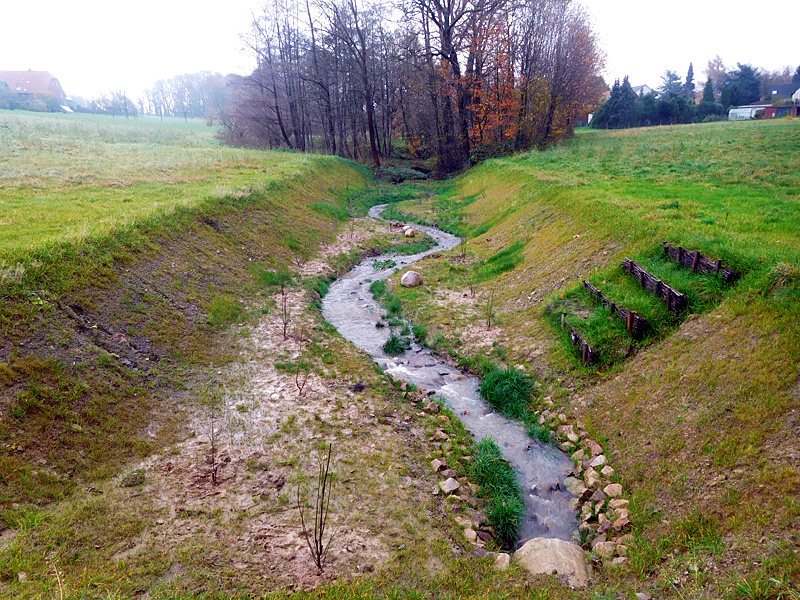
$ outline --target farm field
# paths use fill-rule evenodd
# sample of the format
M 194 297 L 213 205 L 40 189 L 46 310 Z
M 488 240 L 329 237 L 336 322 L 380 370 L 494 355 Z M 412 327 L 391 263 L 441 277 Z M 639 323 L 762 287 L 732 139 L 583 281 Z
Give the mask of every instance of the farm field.
M 206 125 L 0 113 L 0 178 L 0 597 L 41 598 L 637 598 L 798 599 L 800 510 L 800 122 L 787 121 L 667 127 L 617 132 L 580 131 L 574 139 L 550 150 L 488 161 L 449 181 L 382 186 L 356 165 L 330 157 L 231 149 L 219 145 Z M 461 503 L 430 493 L 440 480 L 429 464 L 436 457 L 466 475 L 477 448 L 453 414 L 416 402 L 322 321 L 318 306 L 329 282 L 361 258 L 395 246 L 415 252 L 398 229 L 363 218 L 367 206 L 390 201 L 392 217 L 434 223 L 467 238 L 460 247 L 416 264 L 425 285 L 403 289 L 396 274 L 384 289 L 399 312 L 425 331 L 429 346 L 481 376 L 500 366 L 527 372 L 535 384 L 529 407 L 535 421 L 546 407 L 600 442 L 630 509 L 629 542 L 615 565 L 587 544 L 593 583 L 575 591 L 549 576 L 534 577 L 515 563 L 501 572 L 465 536 L 465 520 L 478 524 L 484 500 L 467 486 Z M 312 493 L 318 457 L 332 443 L 337 473 L 331 514 L 337 530 L 325 570 L 315 569 L 300 531 L 297 495 Z M 628 256 L 687 296 L 689 310 L 675 316 L 642 290 L 618 265 Z M 732 285 L 678 266 L 663 256 L 664 240 L 721 260 L 742 275 Z M 651 320 L 652 331 L 637 341 L 584 293 L 579 277 Z M 585 366 L 547 306 L 555 306 L 600 351 L 601 363 Z

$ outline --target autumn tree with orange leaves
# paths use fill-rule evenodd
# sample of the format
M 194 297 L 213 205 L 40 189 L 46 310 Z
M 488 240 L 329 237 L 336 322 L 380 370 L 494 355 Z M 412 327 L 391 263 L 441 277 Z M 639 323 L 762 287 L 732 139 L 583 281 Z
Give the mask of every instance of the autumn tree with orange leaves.
M 230 79 L 231 104 L 223 111 L 227 139 L 238 144 L 265 147 L 285 146 L 312 151 L 334 153 L 377 166 L 390 157 L 405 157 L 423 161 L 444 176 L 486 157 L 546 146 L 571 134 L 577 121 L 596 108 L 606 87 L 599 75 L 603 59 L 585 11 L 576 0 L 412 0 L 401 7 L 402 17 L 388 0 L 301 0 L 269 0 L 249 39 L 259 64 L 251 76 Z

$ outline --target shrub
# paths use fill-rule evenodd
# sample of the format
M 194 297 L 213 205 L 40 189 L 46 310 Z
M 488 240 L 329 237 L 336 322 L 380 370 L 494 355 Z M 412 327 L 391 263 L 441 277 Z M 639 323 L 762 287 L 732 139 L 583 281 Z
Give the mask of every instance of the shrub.
M 524 417 L 528 410 L 530 398 L 533 391 L 533 382 L 527 374 L 511 368 L 494 370 L 486 374 L 478 390 L 481 397 L 508 417 L 518 419 Z

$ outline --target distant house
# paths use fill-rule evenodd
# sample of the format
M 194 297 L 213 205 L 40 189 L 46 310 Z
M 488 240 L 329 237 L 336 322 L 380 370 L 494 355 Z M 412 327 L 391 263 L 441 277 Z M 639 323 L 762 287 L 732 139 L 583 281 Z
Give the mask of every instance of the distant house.
M 783 100 L 793 99 L 800 91 L 800 86 L 797 84 L 791 83 L 793 84 L 774 84 L 767 88 L 767 94 L 766 98 L 772 102 Z
M 24 102 L 35 100 L 52 100 L 59 104 L 63 104 L 66 96 L 57 78 L 48 72 L 27 70 L 29 71 L 0 71 L 0 81 L 6 84 L 12 94 L 16 95 L 17 100 Z
M 647 85 L 641 85 L 639 86 L 635 86 L 631 88 L 637 96 L 640 97 L 646 95 L 651 94 L 655 91 Z

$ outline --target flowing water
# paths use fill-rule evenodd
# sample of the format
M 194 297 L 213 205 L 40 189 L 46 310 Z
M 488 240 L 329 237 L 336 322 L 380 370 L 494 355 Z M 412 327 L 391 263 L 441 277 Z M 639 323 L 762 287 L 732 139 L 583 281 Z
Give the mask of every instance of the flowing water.
M 518 481 L 522 484 L 527 511 L 520 533 L 520 541 L 538 537 L 551 537 L 570 540 L 576 532 L 577 520 L 569 505 L 570 496 L 564 489 L 564 479 L 573 467 L 571 460 L 562 452 L 528 437 L 522 425 L 503 416 L 480 398 L 477 392 L 479 381 L 477 377 L 466 375 L 415 343 L 403 356 L 386 356 L 382 348 L 390 335 L 389 328 L 375 327 L 384 311 L 373 298 L 369 290 L 370 281 L 386 279 L 395 272 L 433 253 L 454 248 L 461 242 L 459 238 L 434 228 L 414 225 L 418 229 L 432 236 L 438 245 L 430 250 L 411 256 L 383 255 L 380 260 L 394 259 L 397 266 L 377 271 L 373 265 L 375 258 L 365 259 L 344 276 L 333 283 L 323 301 L 323 315 L 347 340 L 368 353 L 383 370 L 423 390 L 435 392 L 461 420 L 478 441 L 489 436 L 498 444 L 506 460 L 518 471 Z M 386 204 L 370 209 L 370 216 L 377 219 Z

